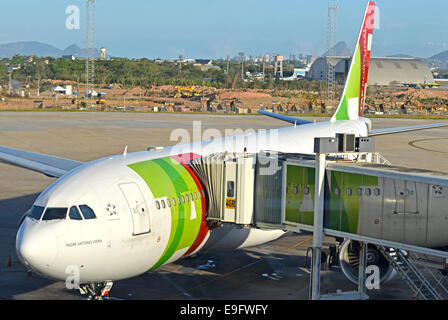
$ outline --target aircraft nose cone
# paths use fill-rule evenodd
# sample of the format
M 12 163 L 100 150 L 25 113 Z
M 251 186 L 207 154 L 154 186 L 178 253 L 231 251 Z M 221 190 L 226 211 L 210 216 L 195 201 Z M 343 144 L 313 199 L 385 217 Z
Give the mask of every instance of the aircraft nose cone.
M 29 218 L 26 218 L 24 222 L 21 225 L 18 232 L 16 240 L 16 251 L 19 258 L 27 267 L 39 273 L 44 274 L 46 270 L 50 267 L 55 260 L 57 255 L 57 241 L 56 236 L 49 226 L 42 225 L 42 223 L 37 223 Z

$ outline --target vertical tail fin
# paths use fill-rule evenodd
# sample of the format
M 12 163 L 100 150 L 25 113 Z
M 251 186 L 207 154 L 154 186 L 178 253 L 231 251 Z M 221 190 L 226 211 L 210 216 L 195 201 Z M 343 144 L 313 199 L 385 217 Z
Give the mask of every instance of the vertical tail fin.
M 376 6 L 375 2 L 370 1 L 367 6 L 361 29 L 352 59 L 350 68 L 347 77 L 345 85 L 338 107 L 331 119 L 332 122 L 339 120 L 353 120 L 358 119 L 359 115 L 362 115 L 364 111 L 365 96 L 367 87 L 367 81 L 373 32 Z

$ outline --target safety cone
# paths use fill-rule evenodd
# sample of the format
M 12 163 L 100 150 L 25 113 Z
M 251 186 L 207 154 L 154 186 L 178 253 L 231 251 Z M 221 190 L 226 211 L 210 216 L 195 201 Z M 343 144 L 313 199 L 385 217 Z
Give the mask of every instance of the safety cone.
M 11 267 L 12 266 L 11 257 L 9 254 L 8 258 L 7 267 Z

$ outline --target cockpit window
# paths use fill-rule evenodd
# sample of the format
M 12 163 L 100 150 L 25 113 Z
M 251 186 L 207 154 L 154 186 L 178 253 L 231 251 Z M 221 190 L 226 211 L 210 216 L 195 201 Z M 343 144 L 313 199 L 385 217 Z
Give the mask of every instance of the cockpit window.
M 84 219 L 95 219 L 96 217 L 96 216 L 93 210 L 89 206 L 85 205 L 80 205 L 79 207 L 84 217 Z
M 47 208 L 42 219 L 43 220 L 48 220 L 65 219 L 67 214 L 67 208 Z
M 28 216 L 34 219 L 39 220 L 41 219 L 43 212 L 45 208 L 40 206 L 32 206 L 28 214 Z
M 82 220 L 82 217 L 77 207 L 76 206 L 72 206 L 70 209 L 69 214 L 70 219 L 75 220 Z

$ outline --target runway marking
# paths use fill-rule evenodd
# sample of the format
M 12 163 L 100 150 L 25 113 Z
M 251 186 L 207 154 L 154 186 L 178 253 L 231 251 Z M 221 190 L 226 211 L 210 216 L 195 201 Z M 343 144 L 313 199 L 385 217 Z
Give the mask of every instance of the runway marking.
M 300 246 L 305 243 L 311 240 L 312 240 L 313 236 L 312 236 L 308 238 L 288 248 L 275 253 L 283 253 L 288 251 L 299 246 Z
M 408 144 L 409 145 L 412 147 L 420 149 L 425 151 L 432 152 L 447 154 L 448 154 L 448 152 L 446 151 L 441 151 L 427 148 L 419 146 L 418 147 L 415 143 L 426 141 L 437 140 L 444 140 L 448 139 L 448 138 L 429 138 L 427 139 L 422 139 L 410 141 Z M 437 156 L 433 154 L 432 154 L 430 155 Z
M 239 271 L 256 264 L 264 259 L 263 257 L 259 258 L 255 261 L 224 274 L 219 276 L 215 278 L 204 282 L 200 284 L 185 290 L 184 291 L 172 296 L 165 299 L 166 300 L 171 300 L 188 292 L 197 288 L 201 287 L 218 280 L 223 278 L 238 271 Z M 313 238 L 312 236 L 308 238 L 299 242 L 292 246 L 286 249 L 285 249 L 275 252 L 275 254 L 278 254 L 286 252 L 292 249 L 302 245 L 307 242 L 311 240 Z

